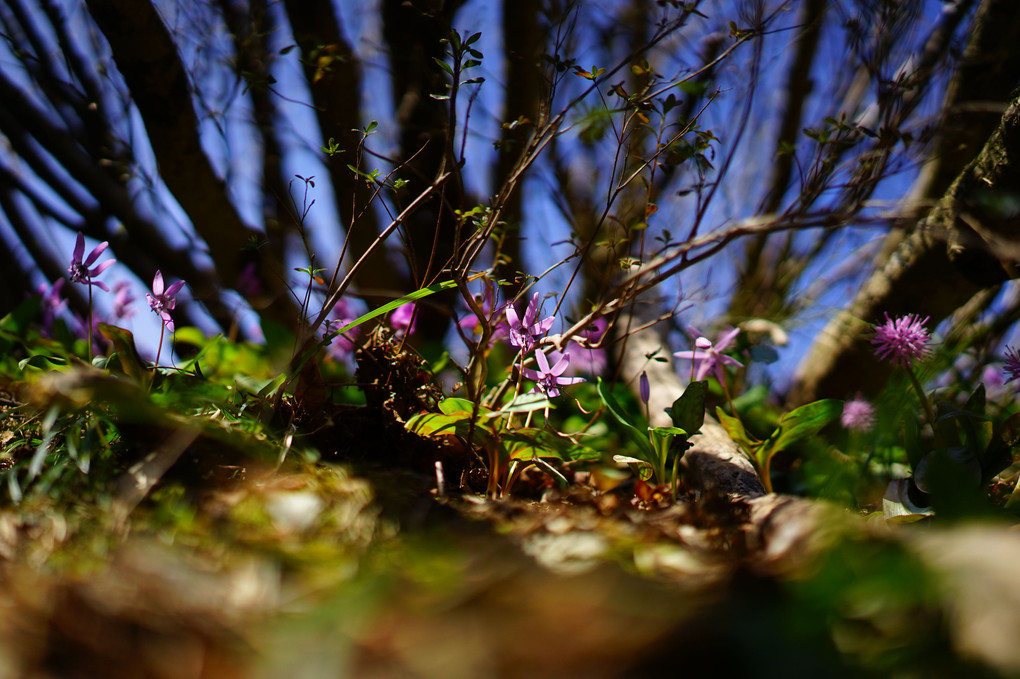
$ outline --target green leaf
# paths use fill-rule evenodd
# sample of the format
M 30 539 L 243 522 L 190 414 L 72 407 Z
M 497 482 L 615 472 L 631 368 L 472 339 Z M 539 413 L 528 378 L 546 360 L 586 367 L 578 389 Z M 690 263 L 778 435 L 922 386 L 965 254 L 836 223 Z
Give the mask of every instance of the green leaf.
M 786 414 L 780 418 L 777 429 L 770 438 L 770 456 L 802 439 L 815 434 L 828 424 L 840 417 L 843 409 L 843 401 L 836 399 L 824 399 L 800 407 Z
M 381 306 L 361 316 L 342 327 L 337 332 L 343 333 L 379 316 L 383 315 L 399 307 L 426 297 L 441 291 L 457 287 L 456 281 L 445 281 L 412 292 L 402 297 Z
M 135 345 L 133 334 L 125 329 L 103 323 L 98 323 L 98 330 L 106 339 L 112 342 L 122 369 L 125 374 L 138 383 L 147 386 L 151 381 L 153 376 L 149 369 L 147 364 L 140 356 Z
M 433 60 L 446 72 L 453 77 L 453 71 L 452 67 L 443 60 L 440 59 L 433 56 Z
M 753 456 L 755 452 L 761 443 L 748 435 L 741 421 L 737 418 L 729 415 L 723 411 L 721 407 L 716 407 L 716 416 L 722 426 L 726 431 L 730 439 L 742 447 L 746 454 Z
M 682 395 L 674 401 L 668 412 L 674 426 L 690 434 L 698 433 L 704 422 L 706 397 L 708 393 L 708 380 L 701 380 L 689 384 L 685 389 Z
M 48 368 L 52 365 L 57 365 L 62 366 L 68 363 L 67 359 L 56 356 L 33 355 L 18 362 L 19 369 L 23 371 L 29 366 L 42 369 Z
M 639 445 L 645 455 L 650 456 L 653 454 L 646 433 L 640 430 L 626 418 L 620 405 L 616 399 L 612 395 L 606 383 L 599 377 L 597 380 L 597 391 L 603 403 L 609 411 L 624 427 L 628 433 Z
M 474 413 L 475 402 L 463 398 L 449 397 L 441 401 L 438 405 L 441 412 L 445 414 L 452 414 L 461 412 Z M 482 405 L 478 410 L 487 410 Z
M 423 413 L 412 417 L 405 425 L 406 429 L 421 436 L 431 436 L 438 433 L 449 434 L 456 433 L 456 425 L 470 421 L 471 417 L 471 412 L 459 412 L 452 414 Z

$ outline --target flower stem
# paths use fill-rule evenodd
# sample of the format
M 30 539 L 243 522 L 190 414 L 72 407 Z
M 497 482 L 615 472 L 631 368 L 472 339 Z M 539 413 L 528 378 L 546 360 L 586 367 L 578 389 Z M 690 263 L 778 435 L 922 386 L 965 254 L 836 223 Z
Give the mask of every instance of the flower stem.
M 88 356 L 88 361 L 91 366 L 93 358 L 92 349 L 92 286 L 88 284 L 88 312 L 86 333 L 86 337 Z
M 925 411 L 926 416 L 932 429 L 935 445 L 939 449 L 944 448 L 944 443 L 940 434 L 936 426 L 936 419 L 930 401 L 924 391 L 922 386 L 914 373 L 909 367 L 904 367 L 910 381 L 920 400 L 921 404 Z

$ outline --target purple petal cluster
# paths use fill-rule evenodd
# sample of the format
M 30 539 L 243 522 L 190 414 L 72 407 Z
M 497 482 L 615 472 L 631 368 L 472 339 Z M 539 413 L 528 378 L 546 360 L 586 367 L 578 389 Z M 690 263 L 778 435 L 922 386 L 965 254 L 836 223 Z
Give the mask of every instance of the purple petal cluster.
M 696 339 L 694 350 L 674 352 L 675 357 L 693 361 L 695 369 L 695 380 L 703 380 L 710 372 L 721 384 L 724 380 L 724 366 L 731 365 L 743 368 L 743 364 L 722 352 L 728 349 L 740 332 L 739 328 L 734 328 L 724 333 L 715 344 L 705 337 L 701 336 Z
M 871 343 L 875 348 L 875 356 L 907 368 L 914 362 L 926 358 L 930 352 L 928 345 L 930 341 L 930 335 L 924 325 L 930 318 L 920 319 L 913 314 L 891 319 L 886 312 L 885 323 L 876 327 Z
M 152 293 L 147 293 L 146 298 L 153 312 L 157 313 L 168 330 L 174 332 L 174 323 L 169 312 L 176 308 L 176 295 L 184 285 L 184 281 L 178 281 L 165 288 L 161 271 L 157 270 L 153 280 Z
M 109 243 L 104 241 L 91 251 L 88 256 L 84 258 L 85 242 L 83 234 L 79 231 L 71 262 L 67 271 L 69 279 L 73 282 L 89 285 L 94 285 L 105 291 L 109 290 L 104 283 L 92 280 L 115 263 L 115 259 L 107 260 L 96 266 L 92 267 L 100 255 L 109 247 Z
M 563 354 L 556 363 L 550 367 L 549 361 L 544 351 L 540 350 L 535 350 L 535 359 L 539 370 L 534 370 L 527 368 L 522 368 L 523 376 L 537 384 L 532 392 L 543 392 L 551 398 L 560 395 L 560 387 L 583 382 L 584 378 L 576 377 L 562 377 L 569 364 L 569 355 Z
M 536 348 L 538 341 L 548 332 L 555 320 L 554 315 L 538 321 L 540 294 L 535 293 L 529 303 L 523 319 L 519 318 L 513 304 L 507 304 L 505 314 L 509 328 L 510 343 L 520 349 L 519 355 L 520 361 L 516 366 L 524 378 L 534 381 L 535 386 L 530 393 L 542 392 L 552 398 L 561 394 L 559 387 L 584 382 L 582 377 L 563 377 L 570 364 L 571 358 L 570 354 L 565 352 L 551 365 L 548 357 L 544 351 Z M 533 350 L 538 371 L 524 366 L 525 358 Z
M 519 318 L 513 304 L 508 304 L 506 310 L 506 317 L 510 327 L 509 332 L 510 343 L 519 348 L 523 354 L 529 353 L 541 337 L 552 327 L 555 317 L 551 316 L 540 321 L 536 320 L 539 309 L 539 293 L 535 293 L 528 305 L 523 319 Z

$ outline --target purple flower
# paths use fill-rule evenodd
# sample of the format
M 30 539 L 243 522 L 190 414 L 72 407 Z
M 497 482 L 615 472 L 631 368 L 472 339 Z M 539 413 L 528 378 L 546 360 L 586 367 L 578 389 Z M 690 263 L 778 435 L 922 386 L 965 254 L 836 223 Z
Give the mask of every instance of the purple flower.
M 417 320 L 416 307 L 414 303 L 409 303 L 401 306 L 392 311 L 390 315 L 390 324 L 398 333 L 411 334 L 414 332 Z
M 350 307 L 346 300 L 340 299 L 329 313 L 331 317 L 324 322 L 323 338 L 327 341 L 327 356 L 334 360 L 341 361 L 350 357 L 357 346 L 348 337 L 358 333 L 359 327 L 351 328 L 344 335 L 334 334 L 341 328 L 357 317 L 357 313 Z
M 529 303 L 523 320 L 519 319 L 513 304 L 508 304 L 506 310 L 506 317 L 510 327 L 510 343 L 514 346 L 519 347 L 523 353 L 527 354 L 536 345 L 536 340 L 545 334 L 551 327 L 555 319 L 553 315 L 541 321 L 536 321 L 539 303 L 539 293 L 535 293 Z
M 136 299 L 131 293 L 129 282 L 121 280 L 115 283 L 112 289 L 114 293 L 113 310 L 114 317 L 118 320 L 123 321 L 129 319 L 134 316 L 134 310 L 131 305 Z
M 716 344 L 704 337 L 698 337 L 695 343 L 695 349 L 691 351 L 682 351 L 673 353 L 675 357 L 693 361 L 695 365 L 695 379 L 699 381 L 704 379 L 711 372 L 721 384 L 724 380 L 724 366 L 729 365 L 743 367 L 742 363 L 733 358 L 721 353 L 729 347 L 740 332 L 739 328 L 733 328 L 722 335 Z
M 160 316 L 165 327 L 172 332 L 174 331 L 174 324 L 169 312 L 176 308 L 176 295 L 184 285 L 184 281 L 178 281 L 164 289 L 164 282 L 161 271 L 157 270 L 153 280 L 152 289 L 152 294 L 147 293 L 146 298 L 152 310 Z
M 640 376 L 639 383 L 640 398 L 643 403 L 648 404 L 650 397 L 650 386 L 648 377 L 646 372 L 643 371 Z
M 570 363 L 568 374 L 586 373 L 596 375 L 603 373 L 607 364 L 606 350 L 601 348 L 595 349 L 573 341 L 565 347 L 564 353 L 570 356 Z M 579 336 L 591 343 L 600 342 L 605 328 L 600 321 L 593 321 L 588 328 L 579 332 Z
M 928 343 L 930 339 L 930 334 L 923 326 L 930 318 L 919 319 L 916 315 L 907 315 L 893 320 L 885 313 L 886 320 L 884 324 L 876 327 L 871 343 L 875 346 L 875 353 L 877 357 L 908 368 L 914 361 L 926 358 L 929 353 Z
M 1003 370 L 1008 377 L 1003 384 L 1006 384 L 1016 379 L 1020 378 L 1020 352 L 1015 348 L 1011 346 L 1007 346 L 1005 352 L 1006 358 Z
M 91 251 L 87 257 L 83 260 L 85 240 L 83 235 L 80 231 L 77 235 L 76 245 L 73 252 L 73 257 L 68 269 L 68 276 L 71 281 L 88 285 L 95 285 L 103 290 L 108 291 L 107 286 L 100 282 L 91 280 L 115 263 L 115 259 L 108 260 L 91 269 L 88 269 L 108 247 L 108 242 L 104 241 Z
M 493 318 L 494 314 L 502 310 L 493 311 L 493 298 L 492 291 L 487 289 L 480 300 L 476 297 L 486 321 L 492 325 L 492 330 L 489 340 L 490 344 L 506 335 L 508 331 L 506 317 L 501 315 L 497 318 Z M 469 310 L 466 314 L 458 319 L 457 324 L 463 332 L 469 335 L 482 335 L 481 323 L 475 313 Z
M 559 386 L 565 386 L 585 381 L 579 377 L 561 377 L 569 363 L 569 356 L 565 355 L 561 356 L 554 366 L 550 367 L 546 354 L 541 350 L 535 351 L 535 357 L 539 370 L 537 371 L 527 368 L 522 368 L 522 372 L 525 377 L 536 382 L 536 386 L 531 392 L 541 391 L 551 397 L 557 397 L 560 393 Z
M 874 423 L 875 416 L 874 407 L 859 395 L 855 398 L 845 402 L 843 412 L 841 418 L 841 423 L 846 429 L 854 431 L 867 431 L 871 429 Z
M 253 298 L 262 295 L 263 291 L 261 282 L 258 277 L 256 265 L 254 262 L 249 262 L 241 271 L 236 282 L 235 289 L 241 296 L 247 299 Z
M 52 325 L 58 313 L 67 306 L 67 300 L 61 298 L 61 291 L 65 281 L 64 279 L 59 279 L 50 286 L 42 284 L 36 289 L 41 298 L 41 309 L 43 329 L 48 333 L 52 330 Z

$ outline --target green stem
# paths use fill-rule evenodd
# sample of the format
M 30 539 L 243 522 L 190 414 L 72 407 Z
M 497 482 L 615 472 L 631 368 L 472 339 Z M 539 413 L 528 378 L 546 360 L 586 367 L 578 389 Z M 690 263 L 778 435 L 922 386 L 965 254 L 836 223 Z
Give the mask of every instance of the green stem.
M 934 441 L 937 449 L 941 449 L 945 447 L 941 436 L 936 425 L 936 420 L 932 406 L 919 381 L 910 367 L 904 367 L 905 371 L 911 383 L 919 398 L 933 432 Z

